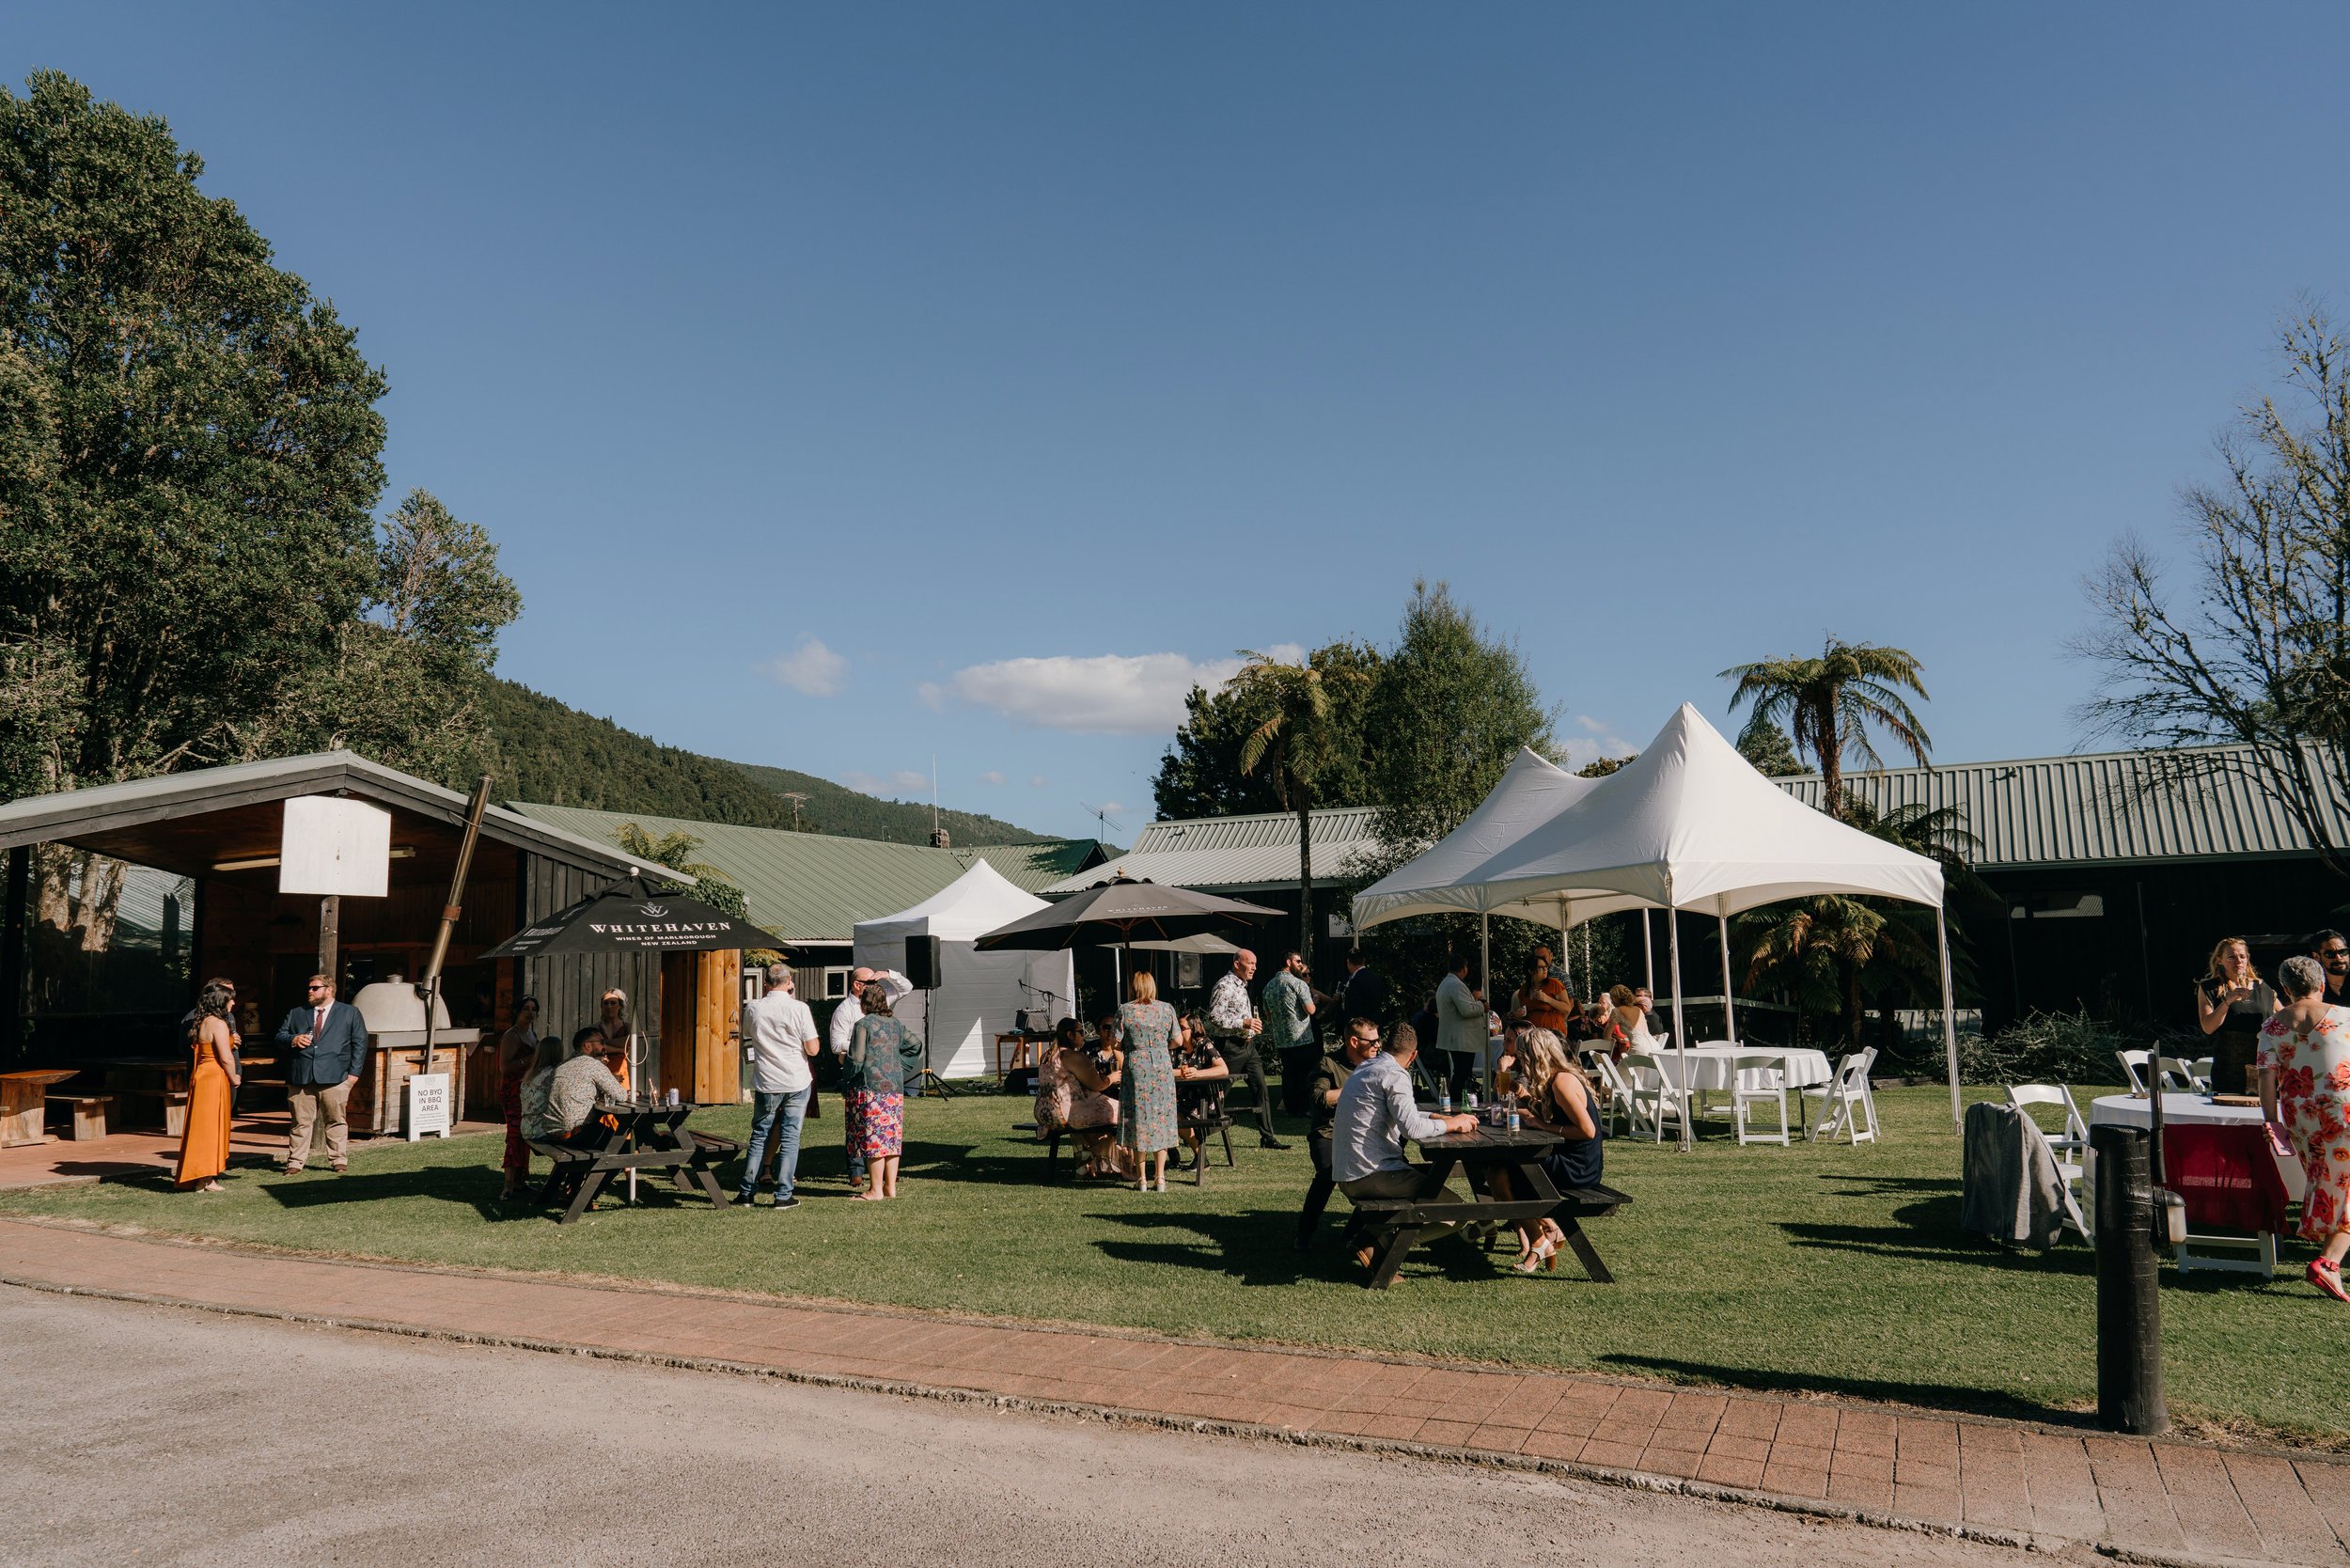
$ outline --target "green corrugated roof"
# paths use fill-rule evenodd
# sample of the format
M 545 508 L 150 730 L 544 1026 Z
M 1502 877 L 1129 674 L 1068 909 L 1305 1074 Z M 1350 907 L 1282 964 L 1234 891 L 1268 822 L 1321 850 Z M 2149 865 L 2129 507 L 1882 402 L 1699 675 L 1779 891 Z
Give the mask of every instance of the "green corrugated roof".
M 1033 893 L 1079 870 L 1101 848 L 1091 839 L 945 850 L 865 839 L 532 803 L 512 803 L 510 810 L 564 831 L 617 846 L 620 826 L 633 822 L 653 837 L 679 831 L 703 840 L 695 857 L 718 868 L 744 889 L 752 921 L 792 942 L 849 942 L 855 922 L 892 915 L 925 900 L 958 880 L 977 859 L 984 859 L 1014 885 Z

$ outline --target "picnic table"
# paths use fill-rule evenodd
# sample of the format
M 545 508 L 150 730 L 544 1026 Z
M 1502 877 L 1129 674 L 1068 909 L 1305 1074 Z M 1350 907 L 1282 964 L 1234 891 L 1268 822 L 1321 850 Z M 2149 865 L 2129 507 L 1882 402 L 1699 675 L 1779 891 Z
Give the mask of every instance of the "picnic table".
M 729 1139 L 685 1131 L 684 1124 L 695 1107 L 638 1101 L 600 1104 L 576 1132 L 562 1141 L 529 1139 L 530 1147 L 555 1163 L 539 1199 L 541 1206 L 551 1205 L 568 1190 L 569 1204 L 557 1223 L 570 1223 L 586 1212 L 604 1184 L 619 1174 L 633 1171 L 667 1175 L 678 1191 L 691 1194 L 697 1184 L 716 1208 L 730 1204 L 714 1173 L 715 1166 L 740 1151 L 741 1145 Z
M 1560 1193 L 1542 1166 L 1543 1155 L 1562 1139 L 1532 1127 L 1515 1132 L 1481 1125 L 1470 1133 L 1443 1135 L 1419 1141 L 1430 1161 L 1417 1193 L 1406 1199 L 1357 1200 L 1345 1233 L 1350 1239 L 1368 1231 L 1376 1248 L 1368 1288 L 1387 1289 L 1413 1247 L 1450 1227 L 1489 1237 L 1503 1226 L 1545 1217 L 1560 1227 L 1568 1246 L 1595 1283 L 1613 1283 L 1613 1278 L 1578 1221 L 1604 1215 L 1630 1200 L 1627 1195 L 1601 1185 Z M 1456 1168 L 1462 1172 L 1473 1194 L 1467 1200 L 1449 1200 L 1442 1196 L 1445 1184 Z M 1531 1196 L 1507 1199 L 1498 1198 L 1493 1178 L 1496 1171 L 1509 1171 L 1513 1188 Z

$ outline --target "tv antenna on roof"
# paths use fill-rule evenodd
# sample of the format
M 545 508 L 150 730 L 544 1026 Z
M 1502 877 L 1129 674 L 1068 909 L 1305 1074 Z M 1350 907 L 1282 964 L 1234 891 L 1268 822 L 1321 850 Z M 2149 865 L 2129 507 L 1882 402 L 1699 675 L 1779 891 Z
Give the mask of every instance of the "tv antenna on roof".
M 1125 830 L 1123 823 L 1110 814 L 1108 808 L 1096 806 L 1081 800 L 1080 804 L 1088 813 L 1095 816 L 1102 830 L 1101 836 L 1104 840 L 1112 829 L 1122 834 Z

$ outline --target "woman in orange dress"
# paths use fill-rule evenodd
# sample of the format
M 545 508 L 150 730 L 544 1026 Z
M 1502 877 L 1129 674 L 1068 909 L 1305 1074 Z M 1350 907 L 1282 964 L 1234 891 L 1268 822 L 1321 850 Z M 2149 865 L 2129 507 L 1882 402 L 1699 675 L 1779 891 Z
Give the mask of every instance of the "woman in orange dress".
M 227 987 L 215 981 L 205 986 L 199 996 L 187 1112 L 176 1179 L 180 1190 L 221 1191 L 216 1177 L 226 1170 L 230 1131 L 230 1093 L 242 1077 L 235 1070 L 231 1032 L 227 1017 L 233 998 Z

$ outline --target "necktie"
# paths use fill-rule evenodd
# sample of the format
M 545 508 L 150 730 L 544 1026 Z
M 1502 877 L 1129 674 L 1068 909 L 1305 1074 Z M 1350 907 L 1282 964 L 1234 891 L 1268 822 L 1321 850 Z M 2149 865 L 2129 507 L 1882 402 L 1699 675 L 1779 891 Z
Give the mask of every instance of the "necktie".
M 312 1032 L 314 1036 L 318 1033 L 322 1031 L 323 1022 L 327 1009 L 321 1005 L 316 1011 Z

